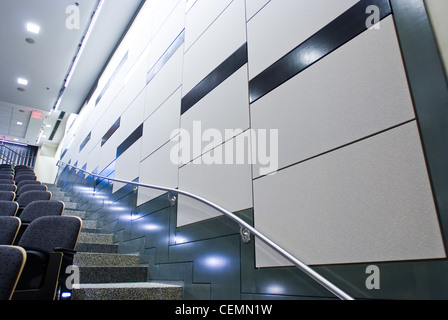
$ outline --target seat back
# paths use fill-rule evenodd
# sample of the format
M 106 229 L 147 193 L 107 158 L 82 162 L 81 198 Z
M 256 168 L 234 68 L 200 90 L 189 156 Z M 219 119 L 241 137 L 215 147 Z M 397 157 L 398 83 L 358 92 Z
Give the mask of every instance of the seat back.
M 7 173 L 0 172 L 0 180 L 13 180 L 14 178 L 15 177 L 11 174 L 7 174 Z
M 36 219 L 40 217 L 47 216 L 61 216 L 64 210 L 65 206 L 64 202 L 53 200 L 40 200 L 29 203 L 20 214 L 20 218 L 23 223 L 30 223 Z
M 40 191 L 48 191 L 47 186 L 39 184 L 30 184 L 28 185 L 24 185 L 16 192 L 17 196 L 19 196 L 24 193 L 30 191 L 35 191 L 33 190 Z
M 28 185 L 33 185 L 31 184 L 37 185 L 35 184 L 40 185 L 42 185 L 43 184 L 39 181 L 33 180 L 24 180 L 26 181 L 22 181 L 18 183 L 16 183 L 17 189 L 17 191 L 21 189 L 23 186 Z
M 11 191 L 0 191 L 0 201 L 13 201 L 15 198 L 15 193 Z
M 0 184 L 0 191 L 9 191 L 16 192 L 17 190 L 17 189 L 16 185 L 12 184 Z
M 11 201 L 0 201 L 0 217 L 3 216 L 14 216 L 16 215 L 19 208 L 19 204 L 17 202 Z
M 19 279 L 24 267 L 26 260 L 26 253 L 24 249 L 20 247 L 10 246 L 0 246 L 0 268 L 1 272 L 0 281 L 0 300 L 9 300 L 11 299 Z
M 28 175 L 21 175 L 15 178 L 14 180 L 16 184 L 16 185 L 21 182 L 24 181 L 36 181 L 37 179 L 38 178 L 34 175 L 26 174 Z
M 10 184 L 14 185 L 15 183 L 15 181 L 14 180 L 10 180 L 0 179 L 0 184 Z
M 52 253 L 55 248 L 63 248 L 75 251 L 82 225 L 82 221 L 79 217 L 67 216 L 44 216 L 36 219 L 31 223 L 22 236 L 18 244 L 18 245 L 26 250 L 30 250 L 42 252 L 48 254 Z
M 19 218 L 11 216 L 1 216 L 0 219 L 0 245 L 12 245 L 17 235 L 21 225 L 21 221 Z
M 22 194 L 17 198 L 17 202 L 18 202 L 20 207 L 23 208 L 27 206 L 29 204 L 34 201 L 43 200 L 51 200 L 52 196 L 51 192 L 45 191 L 29 191 Z

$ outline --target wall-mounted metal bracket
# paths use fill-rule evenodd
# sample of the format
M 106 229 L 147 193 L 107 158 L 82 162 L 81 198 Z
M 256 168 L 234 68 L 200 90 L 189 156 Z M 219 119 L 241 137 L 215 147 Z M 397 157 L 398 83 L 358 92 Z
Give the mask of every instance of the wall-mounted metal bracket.
M 251 239 L 251 233 L 248 229 L 241 226 L 240 227 L 240 233 L 243 243 L 249 243 Z

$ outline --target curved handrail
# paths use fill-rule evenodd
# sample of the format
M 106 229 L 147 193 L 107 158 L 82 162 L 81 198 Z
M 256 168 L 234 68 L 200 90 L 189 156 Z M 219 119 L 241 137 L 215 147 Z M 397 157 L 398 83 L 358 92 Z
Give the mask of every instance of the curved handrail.
M 168 192 L 170 201 L 176 201 L 172 197 L 173 193 L 182 195 L 194 199 L 215 209 L 234 221 L 240 225 L 242 237 L 247 237 L 251 234 L 256 236 L 276 251 L 286 258 L 302 271 L 341 300 L 354 300 L 353 298 L 314 270 L 274 242 L 262 233 L 240 218 L 231 212 L 204 198 L 193 194 L 189 192 L 178 189 L 152 185 L 101 176 L 76 167 L 59 160 L 56 166 L 61 167 L 62 164 L 78 171 L 80 171 L 95 178 L 115 182 L 122 183 L 139 187 L 143 187 Z

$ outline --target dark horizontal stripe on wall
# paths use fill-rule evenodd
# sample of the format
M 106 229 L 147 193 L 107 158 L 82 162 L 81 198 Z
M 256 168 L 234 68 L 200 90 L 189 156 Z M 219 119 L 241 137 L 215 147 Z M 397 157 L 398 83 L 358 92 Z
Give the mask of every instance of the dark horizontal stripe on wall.
M 91 137 L 91 132 L 90 132 L 81 144 L 79 150 L 80 153 L 87 144 L 90 141 Z
M 370 21 L 372 13 L 366 9 L 372 5 L 377 6 L 380 11 L 380 21 L 392 13 L 388 0 L 362 0 L 308 39 L 265 70 L 250 81 L 249 85 L 250 95 L 250 104 L 263 96 L 298 74 L 313 64 L 360 34 L 368 29 L 366 21 Z
M 115 78 L 122 67 L 126 62 L 128 58 L 128 52 L 126 52 L 126 53 L 122 59 L 119 64 L 116 68 L 108 81 L 102 91 L 98 97 L 96 101 L 95 106 L 98 105 L 98 104 L 104 95 Z
M 148 73 L 147 76 L 147 84 L 152 80 L 163 67 L 180 47 L 184 42 L 185 36 L 185 30 L 182 30 L 182 31 L 176 38 L 166 51 L 164 53 L 162 56 L 151 69 Z
M 188 93 L 185 96 L 182 100 L 181 115 L 186 112 L 194 105 L 238 70 L 248 61 L 247 47 L 247 43 L 245 43 L 206 77 Z
M 142 137 L 143 133 L 143 124 L 142 124 L 123 142 L 117 149 L 116 157 L 118 158 L 120 156 L 133 145 L 136 141 Z
M 112 126 L 102 138 L 101 142 L 101 146 L 103 146 L 110 138 L 118 129 L 120 126 L 121 120 L 121 116 Z

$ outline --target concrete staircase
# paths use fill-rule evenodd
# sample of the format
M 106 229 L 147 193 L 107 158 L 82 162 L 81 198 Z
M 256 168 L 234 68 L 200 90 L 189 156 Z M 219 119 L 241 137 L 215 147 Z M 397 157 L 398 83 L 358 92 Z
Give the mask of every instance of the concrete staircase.
M 118 245 L 113 243 L 113 235 L 100 233 L 95 220 L 88 220 L 86 213 L 77 209 L 78 205 L 66 196 L 64 192 L 54 185 L 46 185 L 53 195 L 53 199 L 63 201 L 65 206 L 64 216 L 77 216 L 83 219 L 83 227 L 76 250 L 74 265 L 79 268 L 80 284 L 72 289 L 72 300 L 181 300 L 183 296 L 183 288 L 180 283 L 166 282 L 156 282 L 148 281 L 148 270 L 147 266 L 139 263 L 140 258 L 138 254 L 120 254 Z

